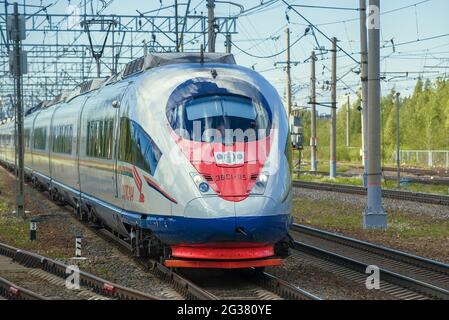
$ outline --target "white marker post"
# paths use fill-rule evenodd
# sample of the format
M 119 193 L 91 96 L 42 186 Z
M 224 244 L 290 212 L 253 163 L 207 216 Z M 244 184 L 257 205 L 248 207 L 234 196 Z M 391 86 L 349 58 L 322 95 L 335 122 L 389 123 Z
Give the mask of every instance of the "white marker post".
M 70 259 L 76 261 L 87 260 L 87 259 L 88 258 L 82 257 L 82 236 L 78 235 L 79 236 L 75 236 L 75 257 L 74 257 Z
M 81 258 L 81 248 L 82 238 L 81 236 L 77 236 L 76 239 L 76 248 L 75 257 L 77 258 Z
M 36 241 L 37 224 L 37 222 L 35 220 L 31 220 L 30 225 L 30 241 Z

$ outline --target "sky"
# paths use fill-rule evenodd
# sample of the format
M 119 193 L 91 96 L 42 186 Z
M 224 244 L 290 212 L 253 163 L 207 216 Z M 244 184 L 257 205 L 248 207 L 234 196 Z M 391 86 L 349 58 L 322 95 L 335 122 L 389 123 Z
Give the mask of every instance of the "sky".
M 382 87 L 384 94 L 393 89 L 400 91 L 404 96 L 411 94 L 417 78 L 421 76 L 432 79 L 449 72 L 449 20 L 446 15 L 449 10 L 449 0 L 397 0 L 391 1 L 381 0 L 381 20 L 382 56 L 381 66 L 382 72 L 386 72 Z M 285 29 L 290 27 L 292 43 L 305 33 L 308 23 L 293 11 L 286 12 L 287 6 L 281 1 L 264 1 L 273 3 L 261 9 L 239 17 L 237 22 L 238 34 L 233 36 L 233 41 L 240 49 L 233 47 L 233 52 L 239 64 L 253 68 L 261 73 L 274 85 L 282 96 L 285 91 L 285 73 L 282 65 L 275 66 L 275 62 L 285 62 L 285 52 L 273 58 L 254 58 L 249 55 L 264 56 L 271 56 L 281 52 L 286 48 Z M 337 37 L 340 45 L 355 61 L 360 61 L 359 21 L 358 0 L 286 0 L 292 5 L 340 7 L 346 10 L 301 7 L 295 8 L 313 24 L 319 45 L 325 49 L 330 49 L 331 44 L 318 30 L 330 38 Z M 310 55 L 311 51 L 317 49 L 317 43 L 313 35 L 306 35 L 291 48 L 291 60 L 299 63 L 291 68 L 296 104 L 306 105 L 309 97 L 310 65 L 305 61 Z M 360 87 L 360 77 L 354 72 L 360 68 L 351 58 L 339 51 L 337 64 L 338 76 L 342 80 L 338 87 L 339 100 L 343 104 L 348 92 L 353 98 Z M 143 12 L 173 5 L 174 1 L 160 0 L 113 0 L 103 13 L 108 14 L 136 14 L 136 10 Z M 329 101 L 330 92 L 323 84 L 330 79 L 330 52 L 325 54 L 317 61 L 318 97 L 324 101 Z M 26 0 L 27 4 L 40 5 L 55 4 L 47 10 L 52 13 L 64 13 L 69 4 L 78 4 L 81 0 Z M 239 7 L 221 2 L 216 4 L 216 16 L 229 16 L 239 12 Z M 205 0 L 192 0 L 192 8 L 198 13 L 207 12 Z M 239 1 L 246 10 L 260 4 L 261 0 Z M 217 38 L 217 51 L 224 51 L 224 35 Z M 175 10 L 171 7 L 154 13 L 173 15 Z M 94 0 L 94 10 L 100 7 L 101 1 Z M 183 5 L 186 1 L 179 0 L 181 13 L 184 13 Z M 38 34 L 27 41 L 39 41 Z M 395 44 L 395 53 L 391 45 L 391 39 Z M 87 37 L 78 40 L 87 42 Z M 71 39 L 60 38 L 61 42 Z M 325 108 L 320 112 L 328 112 Z

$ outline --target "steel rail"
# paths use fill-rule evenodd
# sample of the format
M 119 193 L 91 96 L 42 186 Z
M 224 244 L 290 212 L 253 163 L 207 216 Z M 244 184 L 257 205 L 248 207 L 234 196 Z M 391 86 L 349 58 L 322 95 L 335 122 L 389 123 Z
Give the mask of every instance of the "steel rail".
M 150 260 L 135 259 L 145 269 L 149 268 L 169 279 L 178 291 L 182 291 L 187 298 L 202 300 L 219 300 L 220 298 L 209 292 L 203 289 L 174 271 L 166 267 L 158 261 Z M 43 270 L 64 278 L 67 268 L 67 266 L 59 262 L 28 252 L 20 250 L 5 244 L 0 244 L 0 255 L 7 256 L 29 267 L 41 267 Z M 310 300 L 320 300 L 322 299 L 308 292 L 270 274 L 263 272 L 255 281 L 262 287 L 264 287 L 276 294 L 285 299 Z M 142 298 L 139 292 L 116 285 L 108 283 L 92 275 L 80 271 L 80 279 L 82 283 L 94 289 L 98 292 L 102 292 L 102 288 L 106 287 L 111 288 L 115 288 L 115 293 L 123 293 L 118 297 L 134 297 L 136 300 L 140 298 L 157 300 L 158 298 L 144 294 Z M 129 243 L 117 237 L 107 229 L 101 228 L 93 228 L 83 221 L 82 223 L 99 236 L 109 241 L 113 241 L 119 249 L 123 250 L 127 254 L 133 251 Z
M 449 277 L 449 265 L 414 255 L 362 241 L 339 235 L 333 233 L 302 225 L 294 224 L 291 229 L 292 231 L 322 239 L 371 253 L 381 257 L 385 257 L 395 262 L 399 262 L 416 267 L 416 275 L 420 274 L 422 278 L 426 278 L 425 271 L 433 272 L 429 276 L 434 279 L 437 277 L 444 278 Z M 386 281 L 439 299 L 449 300 L 449 290 L 427 282 L 389 270 L 384 267 L 379 269 L 381 278 Z M 361 273 L 365 273 L 368 266 L 372 264 L 372 260 L 369 264 L 356 260 L 317 246 L 294 240 L 293 245 L 294 249 L 350 268 Z
M 322 300 L 321 298 L 308 292 L 277 277 L 266 272 L 263 272 L 260 278 L 256 280 L 262 288 L 264 287 L 275 293 L 284 299 L 289 300 Z
M 307 226 L 297 224 L 293 224 L 290 230 L 304 234 L 306 234 L 325 239 L 351 247 L 357 248 L 383 256 L 412 265 L 429 270 L 431 270 L 449 276 L 449 265 L 433 260 L 386 247 L 378 245 L 352 238 L 326 231 Z
M 385 269 L 379 268 L 381 279 L 391 283 L 423 293 L 429 296 L 444 300 L 449 300 L 449 291 L 414 279 L 400 274 L 389 271 Z M 294 241 L 293 248 L 298 251 L 302 252 L 333 262 L 364 274 L 370 265 L 338 254 L 296 241 Z
M 67 271 L 72 269 L 63 263 L 42 256 L 34 253 L 18 249 L 0 242 L 0 255 L 2 255 L 10 258 L 15 262 L 26 267 L 33 268 L 37 268 L 64 279 L 66 279 Z M 94 292 L 102 295 L 108 297 L 121 300 L 160 300 L 159 298 L 133 289 L 124 287 L 93 275 L 82 271 L 80 271 L 80 285 L 90 288 Z
M 219 300 L 219 298 L 207 291 L 201 288 L 182 276 L 157 261 L 149 259 L 137 259 L 136 257 L 137 262 L 146 269 L 149 269 L 165 277 L 174 285 L 175 289 L 182 292 L 182 294 L 188 298 L 198 300 Z M 113 241 L 119 248 L 123 250 L 126 255 L 133 251 L 131 245 L 125 241 L 117 237 L 109 231 L 105 229 L 98 229 L 94 230 L 96 234 L 105 239 Z
M 414 183 L 418 184 L 433 185 L 449 185 L 449 178 L 444 177 L 440 178 L 423 178 L 419 177 L 403 176 L 401 178 L 401 182 Z M 329 172 L 315 171 L 301 171 L 300 174 L 304 174 L 318 176 L 329 176 Z M 363 173 L 356 174 L 344 173 L 338 173 L 337 176 L 347 178 L 360 177 Z M 396 181 L 398 177 L 392 176 L 384 175 L 384 179 L 388 181 Z
M 137 260 L 145 267 L 151 266 L 150 269 L 154 270 L 170 280 L 179 291 L 182 291 L 184 295 L 191 299 L 206 300 L 219 300 L 221 298 L 200 287 L 178 273 L 166 267 L 158 261 L 150 260 Z M 298 300 L 320 300 L 322 299 L 277 277 L 266 272 L 264 272 L 259 275 L 248 280 L 254 281 L 258 285 L 278 295 L 283 299 Z M 108 239 L 113 241 L 128 253 L 132 250 L 131 246 L 126 242 L 116 237 L 106 229 L 101 229 L 96 231 L 97 234 Z
M 29 290 L 21 287 L 1 277 L 0 278 L 0 297 L 4 297 L 8 300 L 52 300 L 39 294 Z
M 449 206 L 449 196 L 438 195 L 425 193 L 409 192 L 396 190 L 384 189 L 383 188 L 382 193 L 383 197 L 393 199 L 410 201 L 422 203 L 441 205 Z M 335 192 L 351 194 L 366 195 L 367 191 L 365 188 L 357 186 L 347 185 L 342 184 L 320 183 L 298 181 L 294 181 L 292 187 L 299 188 L 328 191 Z
M 426 175 L 444 177 L 449 177 L 449 172 L 443 168 L 435 169 L 421 169 L 417 168 L 401 167 L 401 172 L 406 173 L 408 173 L 416 175 Z M 396 167 L 384 167 L 383 166 L 382 171 L 394 172 L 398 171 Z M 354 166 L 354 168 L 360 169 L 364 169 L 363 168 L 362 166 Z

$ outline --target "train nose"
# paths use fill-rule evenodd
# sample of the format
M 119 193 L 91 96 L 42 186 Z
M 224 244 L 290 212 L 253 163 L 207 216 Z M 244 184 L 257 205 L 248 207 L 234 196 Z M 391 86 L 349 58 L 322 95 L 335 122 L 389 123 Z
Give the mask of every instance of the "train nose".
M 211 196 L 211 197 L 198 198 L 193 200 L 185 207 L 184 214 L 184 219 L 188 219 L 192 222 L 188 225 L 190 235 L 195 238 L 194 242 L 199 243 L 218 242 L 235 241 L 236 233 L 236 224 L 235 219 L 236 215 L 235 206 L 226 201 L 218 197 Z
M 225 201 L 219 197 L 206 197 L 192 200 L 185 208 L 184 219 L 191 221 L 185 231 L 189 238 L 196 243 L 225 242 L 243 242 L 274 243 L 281 239 L 287 231 L 289 222 L 288 208 L 278 205 L 270 197 L 250 197 L 241 202 L 233 202 Z
M 289 203 L 280 204 L 273 200 L 272 198 L 263 196 L 251 196 L 244 201 L 235 203 L 236 217 L 236 228 L 244 232 L 239 232 L 237 239 L 239 241 L 261 242 L 274 243 L 283 238 L 288 230 L 290 222 L 291 223 L 289 214 L 290 210 Z

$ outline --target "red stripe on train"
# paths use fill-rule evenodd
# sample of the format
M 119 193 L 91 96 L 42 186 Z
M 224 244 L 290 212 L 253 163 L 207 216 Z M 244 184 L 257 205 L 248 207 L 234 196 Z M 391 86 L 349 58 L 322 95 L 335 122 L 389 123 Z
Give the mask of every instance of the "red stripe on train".
M 172 246 L 172 256 L 177 258 L 209 260 L 237 260 L 258 259 L 272 257 L 274 256 L 274 250 L 273 245 L 264 245 L 266 246 L 254 247 L 203 247 L 181 246 Z

